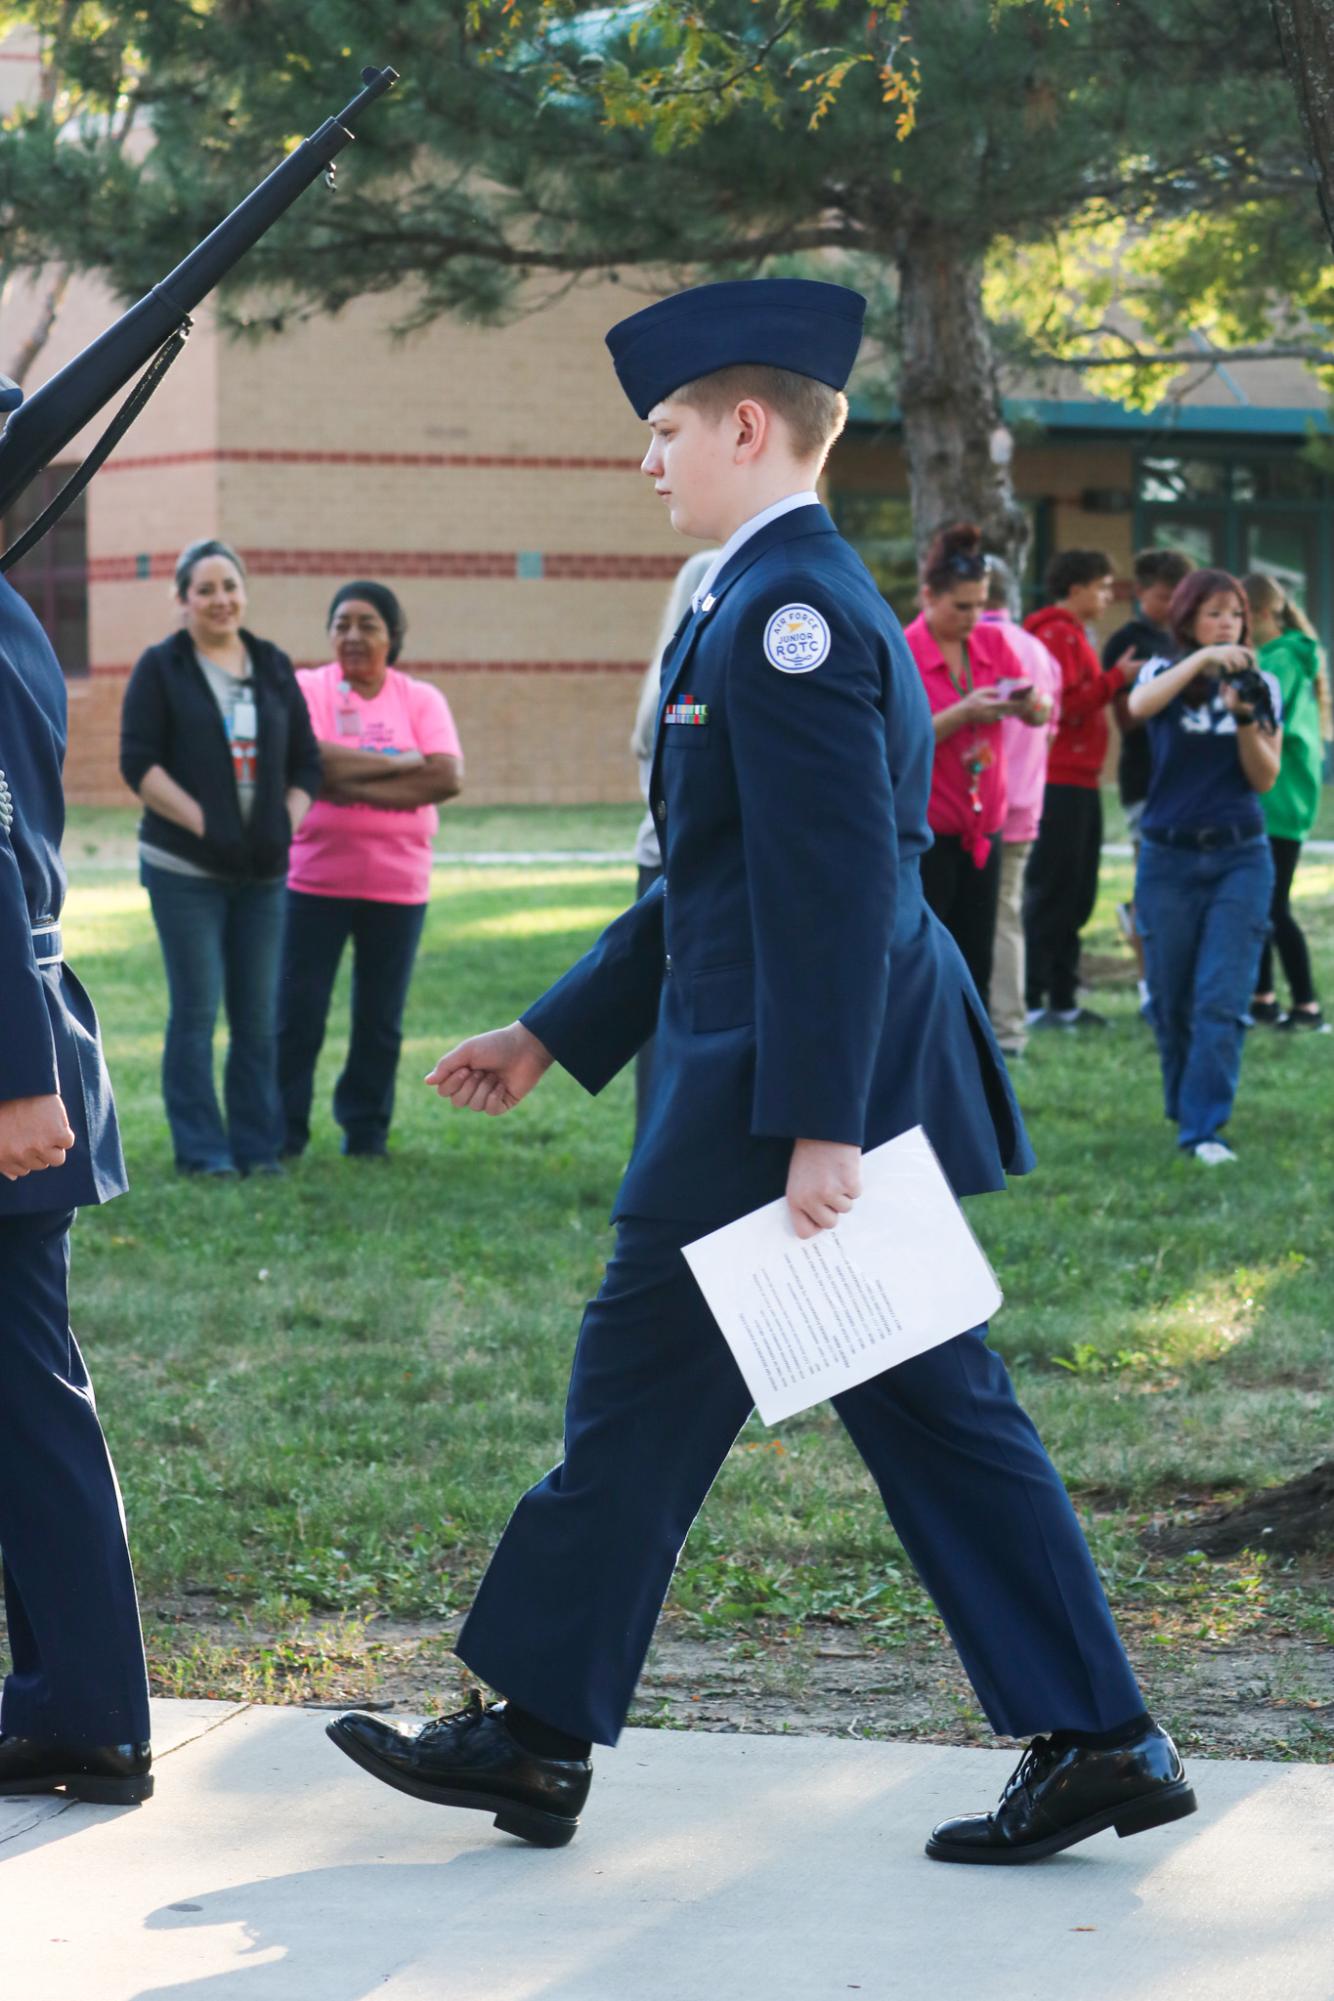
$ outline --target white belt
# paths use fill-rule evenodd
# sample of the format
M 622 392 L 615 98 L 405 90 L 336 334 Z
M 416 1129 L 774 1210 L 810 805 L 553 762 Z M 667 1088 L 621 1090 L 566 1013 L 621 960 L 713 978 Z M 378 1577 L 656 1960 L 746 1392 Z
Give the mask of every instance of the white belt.
M 57 965 L 63 962 L 63 944 L 59 923 L 52 922 L 31 927 L 35 950 L 35 962 L 38 967 Z

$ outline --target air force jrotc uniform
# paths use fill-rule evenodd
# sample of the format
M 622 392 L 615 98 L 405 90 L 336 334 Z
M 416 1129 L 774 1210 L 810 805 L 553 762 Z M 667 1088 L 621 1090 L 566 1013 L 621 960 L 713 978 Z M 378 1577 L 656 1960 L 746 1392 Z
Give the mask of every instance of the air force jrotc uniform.
M 62 958 L 60 921 L 65 885 L 60 849 L 64 817 L 62 770 L 66 733 L 66 695 L 62 672 L 36 618 L 7 582 L 0 579 L 0 996 L 0 1102 L 60 1092 L 76 1140 L 63 1165 L 0 1184 L 0 1541 L 11 1667 L 0 1702 L 0 1737 L 94 1747 L 141 1745 L 149 1738 L 148 1701 L 139 1621 L 118 1489 L 67 1312 L 69 1232 L 76 1207 L 106 1201 L 127 1187 L 112 1098 L 90 998 Z
M 666 873 L 522 1019 L 572 1075 L 595 1094 L 657 1033 L 652 1099 L 616 1202 L 617 1249 L 581 1329 L 568 1400 L 564 1461 L 519 1503 L 457 1644 L 467 1666 L 518 1705 L 573 1736 L 616 1741 L 682 1542 L 751 1406 L 743 1381 L 679 1252 L 682 1244 L 783 1193 L 796 1138 L 873 1146 L 921 1122 L 959 1195 L 997 1189 L 1034 1160 L 985 1012 L 953 940 L 925 905 L 919 879 L 934 740 L 927 702 L 899 625 L 865 567 L 812 494 L 773 507 L 735 536 L 665 658 L 651 791 Z M 1144 1710 L 1069 1500 L 981 1327 L 836 1398 L 836 1408 L 877 1483 L 895 1528 L 938 1606 L 997 1732 L 1111 1731 Z M 621 381 L 640 417 L 685 381 L 736 362 L 773 363 L 842 387 L 858 345 L 864 302 L 841 288 L 791 280 L 703 286 L 636 313 L 608 337 Z

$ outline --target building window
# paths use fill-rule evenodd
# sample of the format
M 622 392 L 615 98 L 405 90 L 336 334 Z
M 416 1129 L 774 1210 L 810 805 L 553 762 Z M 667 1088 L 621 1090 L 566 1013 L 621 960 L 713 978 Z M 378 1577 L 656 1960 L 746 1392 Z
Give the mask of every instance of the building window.
M 1311 617 L 1327 647 L 1334 632 L 1334 568 L 1331 564 L 1331 538 L 1334 533 L 1334 488 L 1296 441 L 1292 445 L 1249 450 L 1236 444 L 1179 455 L 1152 450 L 1141 453 L 1136 466 L 1135 546 L 1177 547 L 1197 566 L 1221 567 L 1236 575 L 1259 569 L 1275 576 Z
M 87 496 L 83 493 L 38 544 L 9 574 L 9 581 L 36 613 L 67 676 L 87 675 L 89 667 L 87 545 Z M 75 464 L 59 463 L 46 467 L 11 507 L 3 522 L 3 542 L 6 547 L 15 542 L 76 470 Z
M 917 614 L 918 584 L 917 558 L 910 503 L 907 499 L 868 491 L 849 490 L 830 494 L 830 509 L 840 533 L 851 543 L 871 573 L 879 589 L 904 625 L 910 622 Z

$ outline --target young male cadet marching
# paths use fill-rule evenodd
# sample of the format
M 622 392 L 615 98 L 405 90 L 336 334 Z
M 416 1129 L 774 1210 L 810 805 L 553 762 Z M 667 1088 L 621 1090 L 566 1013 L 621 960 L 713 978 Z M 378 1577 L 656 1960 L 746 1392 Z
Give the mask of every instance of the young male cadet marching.
M 509 1112 L 556 1061 L 596 1094 L 657 1030 L 653 1092 L 615 1207 L 616 1249 L 578 1337 L 567 1406 L 564 1461 L 518 1503 L 456 1645 L 462 1660 L 505 1701 L 472 1705 L 413 1734 L 359 1712 L 328 1726 L 337 1745 L 372 1774 L 419 1798 L 492 1811 L 500 1828 L 553 1847 L 571 1839 L 591 1783 L 590 1743 L 617 1741 L 682 1542 L 751 1406 L 748 1392 L 680 1252 L 683 1244 L 784 1193 L 799 1237 L 832 1227 L 858 1197 L 860 1152 L 921 1122 L 959 1195 L 999 1188 L 1033 1159 L 985 1014 L 956 947 L 920 894 L 933 737 L 925 697 L 898 623 L 812 490 L 847 414 L 842 392 L 859 344 L 865 302 L 850 290 L 801 280 L 760 280 L 704 286 L 659 302 L 613 328 L 607 339 L 623 389 L 652 432 L 643 466 L 680 532 L 723 545 L 665 659 L 650 803 L 661 831 L 665 874 L 519 1022 L 463 1042 L 427 1078 L 458 1107 Z M 943 1822 L 927 1847 L 941 1860 L 1008 1863 L 1037 1859 L 1111 1826 L 1124 1835 L 1191 1813 L 1195 1803 L 1172 1742 L 1148 1717 L 1068 1498 L 981 1326 L 838 1397 L 835 1404 L 948 1628 L 995 1731 L 1034 1739 L 995 1811 Z

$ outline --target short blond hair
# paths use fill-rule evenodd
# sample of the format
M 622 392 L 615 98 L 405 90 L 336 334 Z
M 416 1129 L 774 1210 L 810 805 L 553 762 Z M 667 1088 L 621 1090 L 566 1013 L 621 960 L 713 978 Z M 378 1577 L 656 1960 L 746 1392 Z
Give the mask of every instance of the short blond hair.
M 802 460 L 819 456 L 822 462 L 846 425 L 849 405 L 843 392 L 808 376 L 771 365 L 740 363 L 718 370 L 679 387 L 665 400 L 681 402 L 716 420 L 748 398 L 763 403 L 786 422 L 795 452 Z

